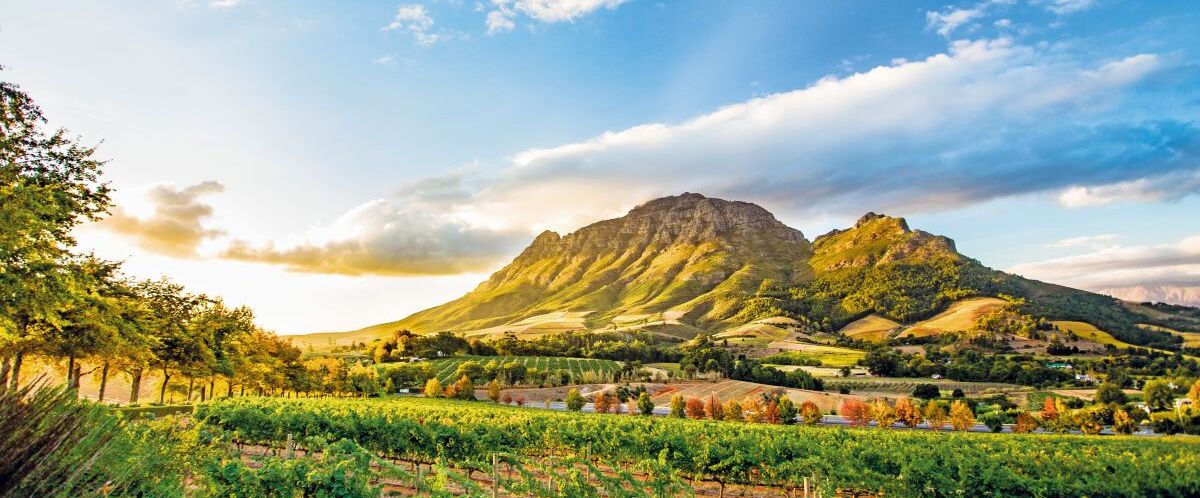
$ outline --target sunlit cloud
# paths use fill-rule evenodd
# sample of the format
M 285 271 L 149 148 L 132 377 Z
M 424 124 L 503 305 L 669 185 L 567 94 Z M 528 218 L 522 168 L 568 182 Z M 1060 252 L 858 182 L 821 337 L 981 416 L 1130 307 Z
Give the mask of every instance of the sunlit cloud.
M 113 207 L 111 216 L 102 222 L 101 226 L 131 239 L 138 246 L 151 252 L 177 257 L 196 257 L 198 248 L 204 241 L 222 234 L 221 230 L 207 227 L 203 224 L 213 213 L 213 208 L 203 198 L 223 191 L 224 187 L 216 181 L 207 181 L 180 189 L 170 185 L 161 185 L 153 188 L 145 195 L 153 211 L 147 216 L 137 216 L 121 206 Z
M 630 0 L 491 0 L 491 4 L 495 9 L 488 12 L 486 21 L 488 35 L 512 30 L 516 27 L 515 18 L 524 17 L 536 22 L 545 23 L 571 22 L 602 9 L 613 10 Z

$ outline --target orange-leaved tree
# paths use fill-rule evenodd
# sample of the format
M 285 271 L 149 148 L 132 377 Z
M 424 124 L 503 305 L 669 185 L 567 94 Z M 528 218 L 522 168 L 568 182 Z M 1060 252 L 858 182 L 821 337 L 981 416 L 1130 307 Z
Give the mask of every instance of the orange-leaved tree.
M 923 419 L 921 412 L 912 400 L 906 397 L 898 399 L 895 407 L 896 415 L 899 421 L 909 428 L 914 428 L 918 426 Z

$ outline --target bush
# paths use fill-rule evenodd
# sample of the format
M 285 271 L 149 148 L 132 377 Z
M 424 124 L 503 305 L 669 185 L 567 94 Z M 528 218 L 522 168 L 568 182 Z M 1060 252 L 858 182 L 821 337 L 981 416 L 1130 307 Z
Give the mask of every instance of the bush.
M 1126 402 L 1126 395 L 1118 385 L 1107 382 L 1100 385 L 1097 389 L 1095 396 L 1095 401 L 1100 404 L 1122 404 Z
M 997 433 L 1002 431 L 1003 425 L 1008 421 L 1008 417 L 1003 412 L 997 411 L 993 411 L 988 413 L 984 414 L 979 417 L 979 421 L 988 427 L 992 432 Z
M 916 398 L 928 400 L 935 399 L 941 396 L 940 389 L 935 384 L 920 384 L 915 387 L 913 391 L 912 396 Z
M 1169 435 L 1181 432 L 1182 428 L 1178 422 L 1177 415 L 1171 412 L 1159 412 L 1150 414 L 1150 427 L 1156 433 Z
M 578 412 L 582 409 L 586 402 L 577 389 L 572 388 L 568 393 L 566 397 L 565 402 L 567 409 L 571 411 Z

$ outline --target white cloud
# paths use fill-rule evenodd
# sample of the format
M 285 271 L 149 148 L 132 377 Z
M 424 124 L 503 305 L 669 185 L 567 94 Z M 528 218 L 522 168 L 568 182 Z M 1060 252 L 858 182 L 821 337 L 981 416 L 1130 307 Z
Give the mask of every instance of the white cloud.
M 397 12 L 392 22 L 383 28 L 385 30 L 406 31 L 411 34 L 414 40 L 421 45 L 430 45 L 445 38 L 441 35 L 431 32 L 434 22 L 423 4 L 403 4 L 398 7 Z
M 948 37 L 958 28 L 981 18 L 992 8 L 999 5 L 1011 5 L 1015 0 L 988 0 L 967 8 L 955 8 L 951 7 L 939 12 L 930 11 L 926 12 L 927 27 L 934 30 L 943 37 Z
M 1082 254 L 1016 265 L 1007 271 L 1036 279 L 1093 290 L 1142 286 L 1200 286 L 1200 235 L 1194 235 L 1170 244 L 1130 246 L 1114 245 Z
M 491 0 L 495 10 L 489 11 L 486 22 L 488 29 L 488 34 L 510 31 L 515 28 L 515 18 L 523 15 L 535 21 L 545 23 L 573 22 L 578 19 L 591 14 L 598 10 L 603 9 L 613 10 L 630 0 Z
M 1111 245 L 1111 242 L 1117 239 L 1116 234 L 1100 234 L 1102 235 L 1082 236 L 1061 239 L 1045 245 L 1046 247 L 1058 249 L 1085 247 L 1097 249 Z
M 487 34 L 491 35 L 496 33 L 512 31 L 515 27 L 515 23 L 511 18 L 506 16 L 503 12 L 497 10 L 489 12 L 488 11 L 486 25 L 487 23 Z
M 211 0 L 207 3 L 211 8 L 226 9 L 234 7 L 242 3 L 242 0 Z
M 390 54 L 373 59 L 372 63 L 379 65 L 391 65 L 395 63 L 394 57 Z
M 1193 160 L 1192 164 L 1196 164 L 1197 169 L 1178 171 L 1156 176 L 1093 186 L 1072 186 L 1064 190 L 1058 197 L 1059 202 L 1063 207 L 1074 208 L 1099 206 L 1122 202 L 1136 202 L 1141 203 L 1177 200 L 1200 190 L 1200 165 Z
M 1071 14 L 1081 12 L 1090 9 L 1096 5 L 1096 0 L 1045 0 L 1040 2 L 1045 8 L 1056 14 L 1063 15 Z

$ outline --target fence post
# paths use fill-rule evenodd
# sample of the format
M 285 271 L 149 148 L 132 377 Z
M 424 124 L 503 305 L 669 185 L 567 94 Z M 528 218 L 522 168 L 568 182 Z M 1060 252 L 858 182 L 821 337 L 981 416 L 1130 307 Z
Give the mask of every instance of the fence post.
M 498 494 L 499 475 L 497 454 L 493 452 L 492 459 L 492 471 L 493 477 L 492 494 L 492 498 L 497 498 Z
M 809 498 L 809 478 L 804 476 L 803 481 L 803 497 L 805 498 Z

